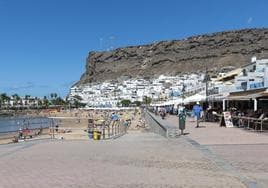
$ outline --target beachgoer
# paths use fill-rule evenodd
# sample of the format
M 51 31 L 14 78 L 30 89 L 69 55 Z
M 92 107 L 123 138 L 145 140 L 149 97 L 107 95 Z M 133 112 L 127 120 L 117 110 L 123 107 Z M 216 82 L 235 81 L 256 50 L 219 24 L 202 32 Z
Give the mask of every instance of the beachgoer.
M 23 131 L 21 127 L 20 126 L 19 133 L 19 138 L 22 138 L 23 134 Z
M 162 118 L 163 120 L 165 118 L 166 114 L 166 110 L 163 106 L 160 110 L 160 115 Z
M 111 120 L 114 121 L 118 121 L 119 120 L 119 116 L 117 114 L 116 115 L 114 111 L 111 116 Z

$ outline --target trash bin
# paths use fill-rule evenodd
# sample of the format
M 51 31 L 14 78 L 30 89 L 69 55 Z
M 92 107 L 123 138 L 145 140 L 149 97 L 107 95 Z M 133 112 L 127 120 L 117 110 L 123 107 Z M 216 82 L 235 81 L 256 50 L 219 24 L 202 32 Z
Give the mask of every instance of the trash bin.
M 93 134 L 93 139 L 96 140 L 100 140 L 101 136 L 101 132 L 99 131 L 94 131 Z
M 182 135 L 183 133 L 183 131 L 185 128 L 186 114 L 184 112 L 180 112 L 179 115 L 179 130 L 180 128 Z

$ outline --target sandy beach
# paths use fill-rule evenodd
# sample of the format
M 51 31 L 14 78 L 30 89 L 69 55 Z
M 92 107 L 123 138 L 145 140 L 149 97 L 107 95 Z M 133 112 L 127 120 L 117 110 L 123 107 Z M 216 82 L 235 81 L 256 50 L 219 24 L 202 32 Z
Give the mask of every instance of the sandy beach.
M 88 123 L 88 119 L 92 119 L 96 122 L 101 122 L 107 120 L 107 116 L 110 118 L 111 113 L 114 112 L 118 114 L 121 120 L 131 119 L 131 123 L 129 129 L 130 130 L 139 130 L 144 124 L 142 118 L 141 120 L 141 115 L 140 110 L 136 110 L 122 111 L 104 111 L 100 110 L 96 111 L 90 110 L 92 111 L 76 110 L 66 110 L 58 112 L 56 111 L 47 112 L 43 112 L 35 113 L 39 116 L 43 116 L 51 118 L 54 120 L 54 126 L 58 125 L 58 131 L 54 131 L 54 138 L 58 139 L 75 140 L 89 140 L 87 131 Z M 13 133 L 0 134 L 0 144 L 6 144 L 14 142 L 14 138 L 18 136 L 20 132 L 11 132 Z M 52 138 L 53 132 L 48 129 L 44 129 L 41 135 L 35 135 L 38 130 L 32 131 L 33 136 L 30 140 L 39 139 L 48 139 Z M 33 114 L 30 115 L 34 118 Z M 30 139 L 26 138 L 26 141 Z

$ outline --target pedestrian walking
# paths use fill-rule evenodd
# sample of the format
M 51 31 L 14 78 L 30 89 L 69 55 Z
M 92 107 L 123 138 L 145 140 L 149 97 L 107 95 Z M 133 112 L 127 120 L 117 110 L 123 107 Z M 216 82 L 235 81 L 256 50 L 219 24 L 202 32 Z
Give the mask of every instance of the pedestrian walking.
M 202 110 L 203 111 L 202 107 L 201 107 L 199 102 L 197 102 L 193 107 L 194 116 L 195 116 L 197 123 L 196 128 L 200 127 L 199 126 L 199 122 L 201 117 Z

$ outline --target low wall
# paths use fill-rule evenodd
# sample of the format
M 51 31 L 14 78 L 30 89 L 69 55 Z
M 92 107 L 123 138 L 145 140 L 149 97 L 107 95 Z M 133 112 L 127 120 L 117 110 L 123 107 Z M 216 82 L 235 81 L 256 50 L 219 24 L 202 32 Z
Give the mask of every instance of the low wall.
M 144 112 L 145 114 L 145 120 L 146 122 L 149 126 L 151 131 L 157 134 L 159 134 L 165 137 L 169 136 L 168 135 L 168 131 L 167 127 L 164 126 L 162 122 L 160 122 L 159 117 L 158 119 L 155 115 L 148 111 Z

